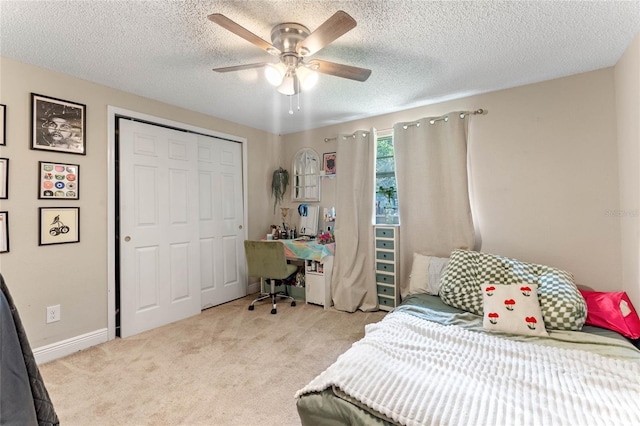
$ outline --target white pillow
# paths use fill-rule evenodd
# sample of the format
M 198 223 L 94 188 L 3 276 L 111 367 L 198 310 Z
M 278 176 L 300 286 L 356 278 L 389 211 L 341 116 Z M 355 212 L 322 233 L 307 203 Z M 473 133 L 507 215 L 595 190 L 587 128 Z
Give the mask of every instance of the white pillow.
M 428 287 L 428 281 L 429 265 L 430 261 L 429 256 L 422 255 L 414 252 L 413 257 L 412 269 L 409 278 L 409 294 L 427 293 Z
M 484 315 L 483 322 L 484 330 L 507 332 L 517 334 L 540 336 L 548 336 L 545 327 L 537 295 L 538 284 L 525 283 L 508 285 L 486 283 L 482 286 Z
M 449 260 L 448 258 L 441 258 L 425 255 L 418 253 L 414 253 L 409 285 L 409 294 L 428 293 L 426 294 L 438 295 L 440 278 Z

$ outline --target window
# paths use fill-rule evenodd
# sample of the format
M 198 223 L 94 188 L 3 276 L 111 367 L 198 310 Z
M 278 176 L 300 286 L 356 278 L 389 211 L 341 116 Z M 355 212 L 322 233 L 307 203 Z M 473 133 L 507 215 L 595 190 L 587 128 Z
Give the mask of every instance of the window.
M 375 188 L 376 224 L 399 224 L 395 163 L 393 141 L 393 134 L 391 130 L 386 132 L 379 132 L 377 136 L 376 145 L 375 174 Z

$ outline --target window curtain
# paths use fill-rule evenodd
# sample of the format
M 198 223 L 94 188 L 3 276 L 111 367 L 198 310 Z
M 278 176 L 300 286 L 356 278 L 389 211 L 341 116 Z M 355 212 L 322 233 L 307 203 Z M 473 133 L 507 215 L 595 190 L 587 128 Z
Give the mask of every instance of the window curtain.
M 373 217 L 375 131 L 358 131 L 351 135 L 338 135 L 336 155 L 339 163 L 336 174 L 337 181 L 335 234 L 336 246 L 331 287 L 334 308 L 342 311 L 353 312 L 357 310 L 368 311 L 377 310 L 377 301 L 374 266 L 374 241 L 372 221 Z
M 448 257 L 453 249 L 473 249 L 475 241 L 475 235 L 469 196 L 467 169 L 467 156 L 468 114 L 461 119 L 459 113 L 452 113 L 445 117 L 424 118 L 410 123 L 398 123 L 394 125 L 394 146 L 400 222 L 400 288 L 402 297 L 407 296 L 414 252 L 439 257 Z

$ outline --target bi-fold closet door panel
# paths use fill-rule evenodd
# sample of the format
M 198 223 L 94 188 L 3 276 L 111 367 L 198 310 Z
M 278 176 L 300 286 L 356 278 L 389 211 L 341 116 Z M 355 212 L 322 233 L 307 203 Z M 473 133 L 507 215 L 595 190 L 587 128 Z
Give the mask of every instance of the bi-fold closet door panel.
M 198 314 L 203 306 L 204 287 L 221 288 L 220 274 L 230 262 L 223 260 L 221 267 L 216 266 L 222 253 L 216 246 L 221 244 L 218 230 L 211 235 L 202 235 L 202 221 L 203 205 L 210 202 L 212 213 L 211 222 L 220 222 L 220 214 L 225 211 L 219 207 L 225 197 L 221 192 L 221 186 L 213 179 L 209 188 L 201 188 L 204 184 L 200 168 L 203 152 L 216 145 L 219 140 L 150 124 L 123 119 L 119 119 L 119 168 L 120 232 L 119 236 L 120 256 L 120 336 L 125 337 Z M 226 273 L 240 280 L 244 266 L 236 257 L 232 263 L 237 270 Z M 240 184 L 240 209 L 242 210 L 242 188 Z M 211 264 L 213 273 L 206 274 Z M 213 239 L 208 247 L 204 241 Z M 208 280 L 213 276 L 213 284 Z
M 246 270 L 243 244 L 245 233 L 243 226 L 244 221 L 242 167 L 242 144 L 199 135 L 199 150 L 200 234 L 202 309 L 246 296 Z

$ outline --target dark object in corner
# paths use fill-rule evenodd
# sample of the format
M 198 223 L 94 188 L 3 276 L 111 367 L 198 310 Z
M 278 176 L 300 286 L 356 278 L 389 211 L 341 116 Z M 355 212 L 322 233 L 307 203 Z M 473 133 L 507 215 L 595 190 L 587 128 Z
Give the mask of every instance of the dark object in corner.
M 53 406 L 37 365 L 17 310 L 3 278 L 0 273 L 0 371 L 0 425 L 31 425 L 36 423 L 41 426 L 59 426 L 59 420 Z

